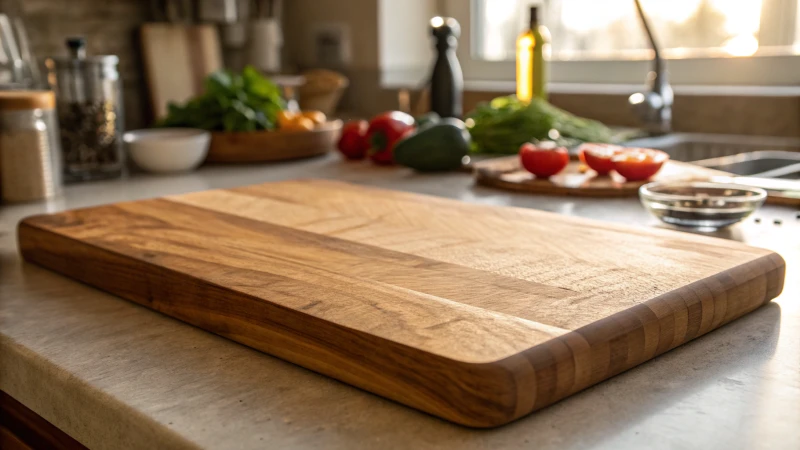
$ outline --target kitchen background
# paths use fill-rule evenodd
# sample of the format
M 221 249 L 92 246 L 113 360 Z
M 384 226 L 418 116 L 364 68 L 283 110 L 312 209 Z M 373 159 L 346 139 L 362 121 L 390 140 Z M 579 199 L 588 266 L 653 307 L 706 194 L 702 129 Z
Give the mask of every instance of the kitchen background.
M 383 3 L 394 10 L 407 11 L 414 6 L 422 19 L 416 30 L 402 29 L 392 40 L 413 40 L 430 56 L 428 45 L 427 19 L 434 14 L 436 1 L 380 2 L 373 0 L 293 0 L 285 2 L 282 20 L 284 36 L 283 60 L 284 72 L 321 66 L 332 67 L 344 73 L 350 80 L 350 86 L 341 102 L 341 109 L 367 113 L 396 107 L 397 91 L 380 87 L 381 64 L 391 52 L 391 42 L 385 42 L 382 56 L 379 48 L 378 21 L 378 4 Z M 126 127 L 130 129 L 146 126 L 149 121 L 145 77 L 138 37 L 139 28 L 143 23 L 154 20 L 154 2 L 134 0 L 0 0 L 0 11 L 23 18 L 27 26 L 33 52 L 39 58 L 67 53 L 63 42 L 67 36 L 85 36 L 88 54 L 114 54 L 120 57 L 119 71 L 123 81 Z M 321 64 L 315 38 L 326 31 L 326 27 L 345 34 L 345 61 Z
M 118 0 L 112 1 L 92 0 L 0 0 L 0 10 L 10 15 L 19 16 L 23 18 L 27 27 L 32 51 L 39 58 L 66 54 L 65 38 L 73 36 L 86 36 L 89 54 L 114 54 L 120 57 L 119 69 L 123 82 L 126 123 L 126 128 L 138 128 L 145 125 L 146 97 L 146 89 L 140 53 L 136 44 L 136 34 L 140 25 L 150 18 L 149 2 L 136 0 Z
M 350 83 L 340 104 L 342 110 L 365 116 L 379 111 L 396 108 L 398 88 L 417 88 L 432 57 L 426 19 L 441 11 L 448 13 L 459 0 L 293 0 L 285 2 L 281 16 L 284 37 L 282 72 L 291 72 L 314 67 L 331 67 L 349 77 Z M 23 17 L 27 25 L 32 49 L 38 58 L 65 54 L 64 39 L 69 36 L 86 36 L 89 54 L 117 54 L 120 58 L 119 70 L 123 80 L 126 129 L 135 129 L 151 123 L 144 72 L 137 35 L 140 25 L 154 19 L 154 1 L 116 0 L 0 0 L 0 10 Z M 793 91 L 745 90 L 732 93 L 710 89 L 678 89 L 673 111 L 673 128 L 677 131 L 694 131 L 800 137 L 800 97 Z M 627 93 L 600 89 L 566 89 L 552 88 L 551 102 L 576 114 L 601 120 L 612 125 L 635 126 L 638 122 L 627 103 Z M 472 83 L 466 73 L 465 112 L 479 101 L 492 98 L 506 90 L 501 86 Z M 225 48 L 223 52 L 228 63 L 235 50 Z M 769 33 L 761 29 L 762 38 Z

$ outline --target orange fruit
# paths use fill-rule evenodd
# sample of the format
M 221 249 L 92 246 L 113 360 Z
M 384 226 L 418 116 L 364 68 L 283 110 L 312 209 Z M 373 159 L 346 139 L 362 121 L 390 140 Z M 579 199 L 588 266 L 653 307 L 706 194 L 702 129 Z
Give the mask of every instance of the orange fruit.
M 277 115 L 277 123 L 279 128 L 284 128 L 290 126 L 296 119 L 298 117 L 296 113 L 288 110 L 281 110 Z
M 300 116 L 295 118 L 294 120 L 285 125 L 280 126 L 282 130 L 291 131 L 306 131 L 313 130 L 315 125 L 313 121 L 305 117 Z
M 321 124 L 325 123 L 327 119 L 325 114 L 320 111 L 312 110 L 308 110 L 310 111 L 305 111 L 301 112 L 302 116 L 309 119 L 316 124 Z

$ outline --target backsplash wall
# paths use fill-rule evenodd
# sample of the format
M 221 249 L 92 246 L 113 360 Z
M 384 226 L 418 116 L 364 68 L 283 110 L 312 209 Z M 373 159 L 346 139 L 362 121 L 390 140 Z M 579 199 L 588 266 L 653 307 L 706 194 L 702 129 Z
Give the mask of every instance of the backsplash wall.
M 139 26 L 149 18 L 149 2 L 141 0 L 0 0 L 0 12 L 23 16 L 33 51 L 39 60 L 49 56 L 66 54 L 64 39 L 71 36 L 84 36 L 87 40 L 88 53 L 93 54 L 116 54 L 120 59 L 119 69 L 122 80 L 125 111 L 125 128 L 130 129 L 140 128 L 147 125 L 147 96 L 138 43 L 137 31 Z
M 378 0 L 293 0 L 285 2 L 284 23 L 284 45 L 285 59 L 289 66 L 301 70 L 318 67 L 314 42 L 314 32 L 322 26 L 333 24 L 346 27 L 348 31 L 351 58 L 344 67 L 326 67 L 340 72 L 349 78 L 350 84 L 340 104 L 340 109 L 359 114 L 370 114 L 397 107 L 396 93 L 383 90 L 380 86 L 380 70 L 378 16 Z

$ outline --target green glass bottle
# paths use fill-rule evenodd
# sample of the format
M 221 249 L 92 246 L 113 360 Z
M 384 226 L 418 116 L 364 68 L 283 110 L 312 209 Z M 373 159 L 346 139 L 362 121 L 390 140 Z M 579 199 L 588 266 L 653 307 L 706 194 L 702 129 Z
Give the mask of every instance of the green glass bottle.
M 548 99 L 547 84 L 549 76 L 550 40 L 550 32 L 545 26 L 539 24 L 537 7 L 530 7 L 530 22 L 529 29 L 523 32 L 516 41 L 516 79 L 517 97 L 523 101 L 529 101 L 533 98 Z

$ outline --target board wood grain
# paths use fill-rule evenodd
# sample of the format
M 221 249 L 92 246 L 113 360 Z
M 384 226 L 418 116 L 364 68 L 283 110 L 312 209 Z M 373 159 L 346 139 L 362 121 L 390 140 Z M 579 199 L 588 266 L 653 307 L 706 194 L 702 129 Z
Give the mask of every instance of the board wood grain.
M 450 200 L 321 180 L 300 180 L 181 195 L 31 217 L 20 223 L 18 234 L 21 252 L 26 259 L 204 329 L 383 396 L 466 426 L 489 427 L 504 424 L 621 372 L 748 313 L 781 293 L 785 264 L 778 254 L 735 242 L 663 230 L 635 228 L 524 209 L 472 205 Z

